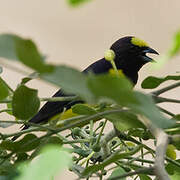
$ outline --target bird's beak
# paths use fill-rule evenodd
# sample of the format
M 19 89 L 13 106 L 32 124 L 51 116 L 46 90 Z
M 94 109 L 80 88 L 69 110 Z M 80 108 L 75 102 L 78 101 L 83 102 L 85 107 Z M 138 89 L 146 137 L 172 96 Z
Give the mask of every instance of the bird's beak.
M 153 49 L 149 47 L 147 47 L 147 48 L 143 50 L 143 60 L 146 62 L 155 62 L 155 60 L 147 56 L 146 53 L 156 54 L 159 55 L 159 53 Z

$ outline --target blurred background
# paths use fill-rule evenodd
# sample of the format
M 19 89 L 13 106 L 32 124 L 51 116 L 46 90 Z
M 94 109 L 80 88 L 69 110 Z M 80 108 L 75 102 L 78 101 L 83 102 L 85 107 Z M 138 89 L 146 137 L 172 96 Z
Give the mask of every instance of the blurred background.
M 15 33 L 26 38 L 30 38 L 34 40 L 43 54 L 47 55 L 47 61 L 56 64 L 64 64 L 72 66 L 82 70 L 90 64 L 98 59 L 102 58 L 105 50 L 109 48 L 113 42 L 122 37 L 128 35 L 134 35 L 148 42 L 150 46 L 157 50 L 161 54 L 165 53 L 171 45 L 173 35 L 180 27 L 180 13 L 179 9 L 180 5 L 180 0 L 175 0 L 171 1 L 167 0 L 153 0 L 149 1 L 139 0 L 134 1 L 130 0 L 122 1 L 124 0 L 93 0 L 78 7 L 74 8 L 69 6 L 66 0 L 55 0 L 51 1 L 45 0 L 33 0 L 29 1 L 19 0 L 0 0 L 0 33 Z M 150 75 L 163 76 L 176 74 L 175 73 L 180 70 L 180 57 L 177 56 L 159 70 L 153 70 L 150 65 L 146 65 L 140 72 L 140 78 L 136 89 L 142 90 L 140 86 L 141 83 L 144 78 Z M 38 88 L 40 97 L 49 97 L 55 92 L 57 88 L 38 80 L 34 80 L 29 83 L 29 87 Z M 1 76 L 9 83 L 9 84 L 14 90 L 24 75 L 5 68 Z M 176 104 L 163 104 L 162 106 L 167 108 L 174 113 L 180 113 L 180 106 Z M 174 98 L 180 97 L 179 89 L 166 93 L 169 97 Z M 0 119 L 8 119 L 9 117 L 1 112 Z M 72 178 L 69 174 L 65 179 Z M 24 71 L 24 66 L 18 66 Z M 163 85 L 167 85 L 171 82 L 168 82 Z

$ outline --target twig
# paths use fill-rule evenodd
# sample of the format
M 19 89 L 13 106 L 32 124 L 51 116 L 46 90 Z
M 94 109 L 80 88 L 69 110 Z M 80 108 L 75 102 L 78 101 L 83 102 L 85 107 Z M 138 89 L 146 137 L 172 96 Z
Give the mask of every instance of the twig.
M 180 82 L 177 82 L 177 83 L 170 85 L 159 90 L 151 92 L 152 94 L 157 96 L 165 92 L 175 88 L 179 86 L 180 86 Z
M 156 103 L 161 103 L 165 102 L 174 103 L 180 103 L 180 100 L 167 98 L 155 96 L 152 97 L 154 98 Z
M 157 106 L 161 111 L 173 117 L 176 115 L 172 113 L 173 112 L 168 111 L 165 109 L 161 107 Z
M 103 159 L 109 155 L 110 153 L 109 147 L 108 146 L 108 142 L 116 136 L 116 132 L 114 129 L 111 131 L 103 137 L 102 138 L 101 142 L 100 142 L 102 149 L 103 155 Z
M 91 158 L 94 154 L 96 152 L 92 151 L 88 156 L 88 157 L 83 160 L 80 164 L 81 166 L 85 163 L 90 159 L 91 159 Z
M 40 101 L 57 102 L 60 101 L 70 101 L 75 100 L 79 97 L 75 96 L 67 96 L 65 97 L 58 97 L 44 98 L 40 98 Z M 1 99 L 0 104 L 6 103 L 8 103 L 12 102 L 12 99 L 4 99 L 6 100 L 2 100 Z
M 138 174 L 140 174 L 153 173 L 154 169 L 154 167 L 149 167 L 147 168 L 146 166 L 145 168 L 141 168 L 136 170 L 132 172 L 125 173 L 125 174 L 110 178 L 107 179 L 110 180 L 118 180 L 126 177 L 131 176 Z
M 68 96 L 66 97 L 58 97 L 44 98 L 40 98 L 40 101 L 45 101 L 52 102 L 65 101 L 71 101 L 77 99 L 77 96 Z
M 156 150 L 156 155 L 154 169 L 156 175 L 159 180 L 170 180 L 170 179 L 166 171 L 165 170 L 164 162 L 165 160 L 166 150 L 169 142 L 168 135 L 162 130 L 154 126 L 147 118 L 143 116 L 139 116 L 140 118 L 146 126 L 146 127 L 150 129 L 151 132 L 155 137 L 157 141 Z
M 158 133 L 156 137 L 157 141 L 156 153 L 155 166 L 155 172 L 159 180 L 170 180 L 170 179 L 166 171 L 165 170 L 164 163 L 166 152 L 167 146 L 169 141 L 168 139 L 168 135 L 162 131 L 158 131 Z

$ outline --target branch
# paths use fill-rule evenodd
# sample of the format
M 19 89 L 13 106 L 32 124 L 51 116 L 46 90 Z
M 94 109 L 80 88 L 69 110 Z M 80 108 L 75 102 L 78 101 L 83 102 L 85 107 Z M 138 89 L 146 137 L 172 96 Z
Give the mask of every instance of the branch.
M 165 102 L 176 103 L 180 103 L 180 100 L 167 98 L 155 96 L 153 96 L 153 100 L 154 99 L 156 103 L 161 103 Z
M 66 97 L 58 97 L 44 98 L 40 98 L 40 101 L 45 101 L 52 102 L 65 101 L 71 101 L 77 99 L 77 96 L 68 96 Z
M 165 109 L 161 107 L 157 106 L 162 112 L 167 114 L 173 117 L 176 115 L 172 113 L 173 112 L 168 111 Z
M 58 97 L 44 98 L 40 98 L 40 101 L 57 102 L 60 101 L 70 101 L 78 99 L 78 97 L 76 96 L 67 96 L 65 97 Z M 1 99 L 0 104 L 6 103 L 8 103 L 12 102 L 12 99 L 4 99 L 6 100 L 2 100 Z
M 110 180 L 118 180 L 126 177 L 131 176 L 138 174 L 144 174 L 151 173 L 152 174 L 154 170 L 154 167 L 149 167 L 147 168 L 146 166 L 145 168 L 141 168 L 136 170 L 132 172 L 125 173 L 125 174 L 110 178 L 107 179 Z
M 156 153 L 155 166 L 155 172 L 159 180 L 170 180 L 170 179 L 166 171 L 165 170 L 164 163 L 166 152 L 167 146 L 169 141 L 168 136 L 167 134 L 162 131 L 159 131 L 156 137 L 157 141 Z
M 152 94 L 157 96 L 163 93 L 165 93 L 165 92 L 180 86 L 180 82 L 177 82 L 177 83 L 170 85 L 159 90 L 151 92 Z
M 109 147 L 108 146 L 108 142 L 116 136 L 116 132 L 114 129 L 111 131 L 103 137 L 100 143 L 100 144 L 102 148 L 103 155 L 103 159 L 107 157 L 110 153 Z
M 154 126 L 146 117 L 142 116 L 140 116 L 140 118 L 146 126 L 146 127 L 150 129 L 151 132 L 155 137 L 157 141 L 156 148 L 156 155 L 154 169 L 156 175 L 159 180 L 170 180 L 170 179 L 166 171 L 165 172 L 164 160 L 165 162 L 166 151 L 169 141 L 168 135 L 162 130 L 161 129 Z

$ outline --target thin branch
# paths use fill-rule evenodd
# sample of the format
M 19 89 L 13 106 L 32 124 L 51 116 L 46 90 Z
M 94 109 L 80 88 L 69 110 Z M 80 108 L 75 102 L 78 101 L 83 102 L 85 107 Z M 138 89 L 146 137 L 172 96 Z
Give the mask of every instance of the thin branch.
M 151 132 L 155 137 L 157 141 L 156 148 L 156 155 L 154 169 L 156 175 L 159 180 L 170 180 L 170 179 L 166 171 L 165 172 L 164 160 L 165 162 L 166 151 L 169 141 L 168 135 L 162 130 L 161 129 L 154 126 L 147 118 L 143 116 L 139 116 L 140 118 L 146 126 L 146 127 L 150 129 Z
M 18 73 L 24 75 L 28 76 L 29 74 L 29 72 L 23 70 L 23 68 L 19 68 L 14 66 L 9 63 L 5 63 L 5 62 L 2 58 L 0 64 L 4 67 Z
M 173 117 L 176 115 L 171 112 L 161 107 L 157 106 L 161 111 Z
M 45 101 L 52 102 L 65 101 L 71 101 L 77 99 L 77 96 L 67 96 L 65 97 L 58 97 L 44 98 L 40 98 L 40 101 Z
M 60 101 L 70 101 L 75 100 L 79 97 L 75 96 L 67 96 L 65 97 L 58 97 L 44 98 L 40 98 L 40 101 L 57 102 Z M 12 102 L 12 99 L 4 99 L 6 100 L 2 100 L 1 99 L 0 104 L 6 103 L 8 103 Z
M 0 103 L 1 104 L 13 102 L 11 101 L 13 100 L 7 99 L 3 100 L 1 100 Z
M 177 83 L 170 85 L 159 90 L 151 92 L 152 94 L 157 96 L 163 93 L 165 93 L 165 92 L 173 89 L 180 86 L 180 82 L 177 82 Z
M 18 121 L 4 120 L 0 120 L 0 123 L 4 123 L 15 124 L 21 124 L 28 125 L 34 127 L 38 127 L 42 129 L 51 131 L 56 130 L 52 128 L 52 127 L 40 125 L 40 124 L 28 122 L 18 120 Z
M 103 159 L 109 155 L 110 153 L 109 147 L 108 146 L 108 142 L 115 137 L 116 137 L 116 132 L 114 129 L 111 131 L 103 137 L 102 138 L 100 143 L 102 148 L 103 155 Z
M 167 134 L 162 131 L 159 131 L 156 137 L 157 141 L 156 153 L 155 168 L 155 172 L 159 180 L 170 180 L 170 179 L 166 171 L 165 170 L 164 163 L 166 152 L 167 146 L 169 141 L 168 136 Z
M 158 103 L 168 102 L 171 103 L 180 103 L 180 100 L 167 98 L 155 96 L 153 96 L 153 99 L 155 99 L 155 102 Z
M 131 176 L 138 174 L 144 174 L 151 173 L 152 174 L 154 170 L 154 167 L 149 167 L 147 168 L 146 166 L 145 168 L 141 168 L 136 170 L 132 172 L 125 173 L 125 174 L 110 178 L 107 179 L 110 180 L 118 180 L 126 177 Z

